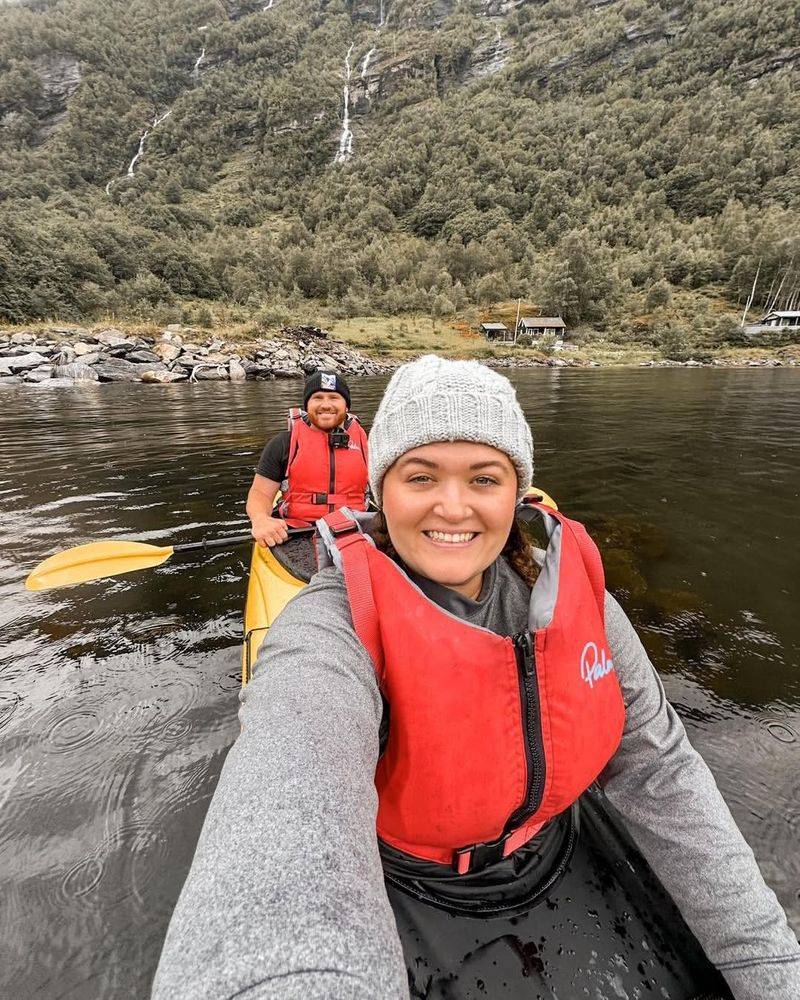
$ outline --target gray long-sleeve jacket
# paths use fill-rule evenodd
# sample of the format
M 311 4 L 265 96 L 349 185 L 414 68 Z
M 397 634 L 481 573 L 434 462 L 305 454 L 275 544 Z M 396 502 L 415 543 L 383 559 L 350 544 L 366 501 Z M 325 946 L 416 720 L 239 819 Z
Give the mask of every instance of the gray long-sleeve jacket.
M 254 679 L 243 693 L 242 733 L 228 756 L 199 841 L 195 858 L 170 925 L 153 989 L 153 1000 L 377 1000 L 408 1000 L 408 987 L 402 951 L 384 886 L 375 833 L 377 799 L 374 783 L 382 705 L 371 661 L 354 632 L 342 576 L 334 568 L 323 570 L 287 607 L 269 633 Z M 691 745 L 630 622 L 612 597 L 606 596 L 606 630 L 628 713 L 622 743 L 601 778 L 606 793 L 623 817 L 638 846 L 677 903 L 710 959 L 722 970 L 737 1000 L 798 1000 L 800 996 L 800 949 L 775 896 L 763 881 L 753 855 L 738 830 L 705 764 Z M 526 625 L 527 588 L 502 560 L 497 561 L 480 600 L 449 608 L 472 622 L 508 635 Z

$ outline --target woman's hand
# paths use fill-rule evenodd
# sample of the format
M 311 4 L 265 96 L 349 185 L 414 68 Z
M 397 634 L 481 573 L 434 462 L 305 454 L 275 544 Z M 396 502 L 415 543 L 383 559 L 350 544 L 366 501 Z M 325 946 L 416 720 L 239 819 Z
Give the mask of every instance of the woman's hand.
M 284 520 L 269 516 L 265 516 L 252 519 L 252 535 L 258 544 L 270 548 L 284 542 L 288 539 L 288 526 Z

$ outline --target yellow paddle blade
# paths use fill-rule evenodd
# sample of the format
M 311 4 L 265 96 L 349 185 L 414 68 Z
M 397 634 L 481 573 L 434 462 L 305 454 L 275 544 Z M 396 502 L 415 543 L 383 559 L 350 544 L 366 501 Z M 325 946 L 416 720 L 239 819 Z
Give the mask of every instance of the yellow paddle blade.
M 25 585 L 27 590 L 41 590 L 70 585 L 157 566 L 166 561 L 173 553 L 173 546 L 162 547 L 131 541 L 101 541 L 74 547 L 58 553 L 41 562 L 27 577 Z

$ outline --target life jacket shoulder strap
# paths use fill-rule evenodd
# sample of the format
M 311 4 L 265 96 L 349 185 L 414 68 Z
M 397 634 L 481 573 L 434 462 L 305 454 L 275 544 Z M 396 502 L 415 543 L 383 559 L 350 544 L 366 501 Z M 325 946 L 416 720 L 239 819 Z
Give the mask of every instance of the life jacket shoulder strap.
M 288 478 L 288 472 L 296 457 L 299 449 L 299 441 L 300 429 L 306 418 L 305 411 L 298 407 L 291 407 L 288 413 L 287 427 L 290 437 L 288 452 L 287 470 L 286 474 Z
M 348 412 L 344 427 L 350 434 L 351 438 L 359 448 L 365 461 L 368 461 L 367 449 L 368 445 L 367 436 L 362 424 L 358 416 L 352 413 Z
M 605 621 L 605 581 L 602 560 L 597 546 L 589 535 L 586 529 L 581 523 L 562 517 L 560 522 L 571 532 L 580 552 L 602 621 Z
M 583 524 L 566 517 L 563 513 L 539 502 L 531 496 L 525 496 L 521 502 L 519 510 L 522 521 L 529 520 L 528 512 L 535 510 L 545 517 L 550 517 L 558 521 L 562 527 L 570 532 L 577 546 L 587 574 L 602 620 L 605 621 L 605 579 L 601 556 L 596 544 L 591 538 Z
M 326 515 L 318 526 L 321 534 L 329 536 L 324 540 L 335 546 L 340 556 L 355 631 L 371 658 L 375 669 L 379 684 L 383 684 L 384 660 L 378 614 L 373 593 L 369 562 L 369 542 L 356 520 L 342 508 Z

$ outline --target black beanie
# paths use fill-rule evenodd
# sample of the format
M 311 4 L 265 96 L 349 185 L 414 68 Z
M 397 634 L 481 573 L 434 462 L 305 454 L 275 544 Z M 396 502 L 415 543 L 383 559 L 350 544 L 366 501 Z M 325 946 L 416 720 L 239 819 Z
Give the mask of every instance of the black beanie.
M 350 404 L 350 389 L 342 376 L 336 373 L 328 371 L 318 371 L 308 377 L 305 383 L 303 397 L 303 409 L 307 408 L 308 401 L 314 393 L 320 391 L 337 393 L 343 397 L 349 410 Z

